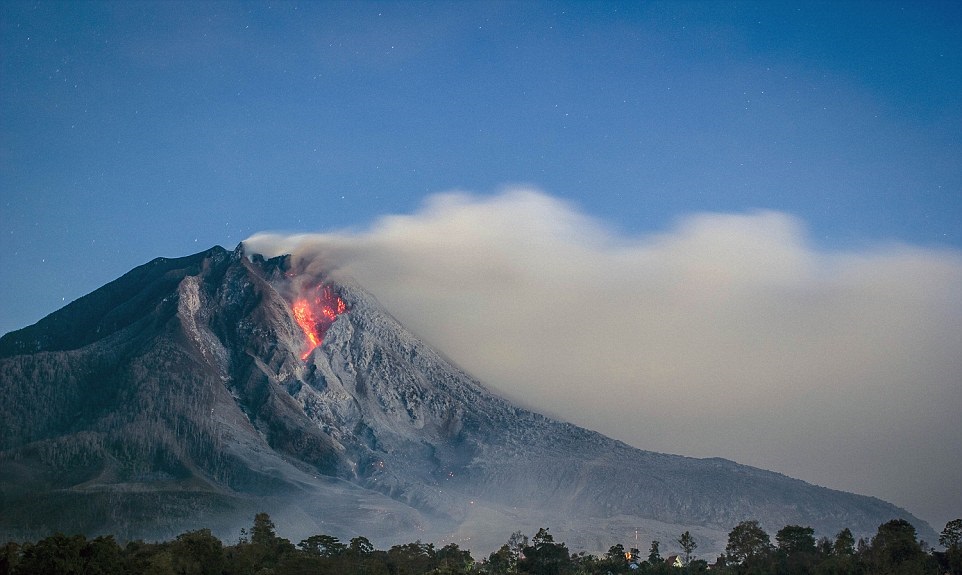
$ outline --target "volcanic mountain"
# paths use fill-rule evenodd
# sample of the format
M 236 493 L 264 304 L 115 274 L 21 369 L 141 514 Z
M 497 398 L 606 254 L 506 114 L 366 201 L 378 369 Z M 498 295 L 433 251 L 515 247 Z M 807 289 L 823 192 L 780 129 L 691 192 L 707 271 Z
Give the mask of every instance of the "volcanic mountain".
M 787 524 L 809 525 L 829 537 L 846 526 L 858 535 L 870 535 L 886 520 L 905 517 L 931 542 L 935 536 L 928 524 L 879 499 L 835 491 L 721 459 L 696 459 L 644 451 L 581 428 L 522 409 L 493 394 L 410 333 L 354 282 L 306 274 L 306 268 L 287 256 L 267 260 L 238 248 L 232 252 L 218 247 L 188 257 L 155 259 L 30 326 L 0 337 L 0 536 L 34 539 L 55 531 L 115 534 L 122 538 L 164 538 L 205 526 L 232 540 L 259 510 L 269 512 L 282 534 L 295 540 L 320 532 L 346 538 L 362 534 L 381 546 L 414 540 L 455 542 L 480 554 L 495 549 L 516 529 L 530 534 L 543 525 L 574 549 L 603 550 L 617 542 L 645 548 L 650 540 L 672 541 L 690 529 L 704 554 L 722 549 L 729 529 L 743 519 L 756 518 L 771 532 Z

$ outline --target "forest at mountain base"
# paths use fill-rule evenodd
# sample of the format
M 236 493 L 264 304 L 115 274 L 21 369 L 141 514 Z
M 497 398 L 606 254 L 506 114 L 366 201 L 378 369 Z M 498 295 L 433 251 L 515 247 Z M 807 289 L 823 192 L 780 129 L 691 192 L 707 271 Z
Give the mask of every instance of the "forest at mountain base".
M 226 545 L 206 528 L 180 534 L 173 540 L 161 542 L 132 541 L 122 545 L 112 536 L 87 537 L 57 533 L 36 542 L 7 542 L 0 550 L 0 575 L 346 575 L 611 575 L 622 573 L 686 575 L 711 572 L 726 575 L 962 575 L 962 518 L 948 522 L 939 537 L 940 552 L 917 538 L 915 527 L 902 518 L 882 524 L 873 538 L 856 540 L 847 527 L 832 538 L 815 539 L 813 528 L 789 524 L 775 534 L 775 543 L 755 520 L 742 521 L 731 530 L 725 552 L 712 561 L 698 556 L 698 541 L 687 531 L 663 546 L 681 547 L 683 554 L 662 556 L 663 541 L 651 541 L 647 553 L 616 543 L 602 556 L 571 552 L 564 542 L 555 541 L 548 528 L 542 528 L 530 538 L 520 532 L 512 533 L 502 547 L 479 561 L 454 542 L 438 548 L 432 543 L 413 542 L 378 551 L 365 536 L 357 536 L 346 542 L 325 534 L 311 536 L 296 545 L 276 533 L 275 525 L 267 513 L 258 513 L 250 530 L 243 529 L 236 544 Z

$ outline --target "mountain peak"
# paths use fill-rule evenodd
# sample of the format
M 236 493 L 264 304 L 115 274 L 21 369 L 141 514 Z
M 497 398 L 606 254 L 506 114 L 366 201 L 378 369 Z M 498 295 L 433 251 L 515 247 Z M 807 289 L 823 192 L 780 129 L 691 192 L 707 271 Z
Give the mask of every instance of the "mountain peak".
M 718 459 L 701 460 L 642 451 L 599 434 L 522 409 L 493 394 L 401 325 L 361 286 L 292 261 L 289 256 L 266 259 L 237 247 L 232 253 L 218 247 L 185 258 L 153 260 L 31 326 L 0 338 L 0 422 L 0 487 L 5 506 L 0 528 L 23 537 L 56 529 L 134 537 L 166 536 L 205 526 L 231 538 L 255 511 L 264 509 L 299 536 L 322 532 L 345 538 L 360 533 L 385 544 L 409 539 L 413 530 L 424 540 L 456 540 L 479 551 L 496 548 L 510 532 L 547 525 L 577 548 L 598 551 L 638 530 L 655 539 L 670 540 L 690 529 L 706 551 L 722 549 L 726 532 L 739 521 L 755 517 L 772 530 L 790 523 L 813 526 L 821 534 L 832 535 L 844 527 L 866 536 L 892 517 L 908 518 L 931 541 L 931 528 L 904 511 L 879 500 L 825 489 L 777 474 Z

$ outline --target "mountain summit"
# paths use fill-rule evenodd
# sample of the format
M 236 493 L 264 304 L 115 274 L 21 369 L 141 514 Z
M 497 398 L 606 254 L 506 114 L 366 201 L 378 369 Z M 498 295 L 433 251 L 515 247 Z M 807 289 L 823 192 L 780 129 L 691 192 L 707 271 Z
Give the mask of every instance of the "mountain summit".
M 847 526 L 858 535 L 871 535 L 882 522 L 899 517 L 909 520 L 926 540 L 935 540 L 930 526 L 903 510 L 877 499 L 835 491 L 721 459 L 697 459 L 642 451 L 599 434 L 522 409 L 493 394 L 407 331 L 358 285 L 296 269 L 289 256 L 266 260 L 239 247 L 232 252 L 218 247 L 185 258 L 157 258 L 39 321 L 0 339 L 0 536 L 37 538 L 56 530 L 114 534 L 126 538 L 166 537 L 205 526 L 232 539 L 257 511 L 268 511 L 292 539 L 322 532 L 344 538 L 361 534 L 382 545 L 415 540 L 454 541 L 479 553 L 496 549 L 515 529 L 530 532 L 546 525 L 573 548 L 597 551 L 621 541 L 643 548 L 652 538 L 670 542 L 689 529 L 706 553 L 723 548 L 727 532 L 740 520 L 755 518 L 772 532 L 787 524 L 809 525 L 829 537 Z

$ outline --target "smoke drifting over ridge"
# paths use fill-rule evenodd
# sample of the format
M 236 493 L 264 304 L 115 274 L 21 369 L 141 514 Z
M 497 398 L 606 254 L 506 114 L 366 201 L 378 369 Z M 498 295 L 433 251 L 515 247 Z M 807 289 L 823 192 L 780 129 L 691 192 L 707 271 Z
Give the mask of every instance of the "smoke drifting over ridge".
M 829 486 L 882 497 L 928 519 L 936 529 L 962 512 L 962 456 L 957 445 L 962 429 L 962 253 L 895 245 L 845 252 L 818 251 L 807 242 L 803 223 L 781 212 L 691 215 L 664 233 L 625 238 L 563 202 L 537 191 L 518 189 L 488 198 L 456 193 L 433 196 L 417 214 L 384 217 L 367 231 L 286 236 L 260 233 L 245 241 L 246 251 L 270 256 L 291 253 L 298 267 L 319 276 L 331 273 L 355 278 L 406 325 L 496 391 L 519 402 L 646 449 L 696 456 L 721 456 Z

